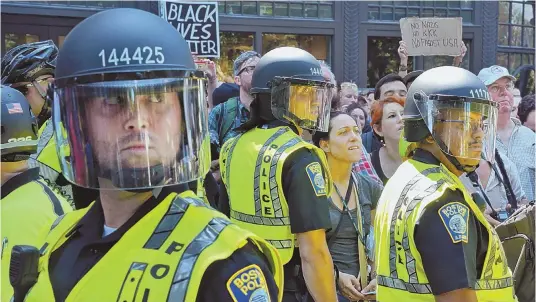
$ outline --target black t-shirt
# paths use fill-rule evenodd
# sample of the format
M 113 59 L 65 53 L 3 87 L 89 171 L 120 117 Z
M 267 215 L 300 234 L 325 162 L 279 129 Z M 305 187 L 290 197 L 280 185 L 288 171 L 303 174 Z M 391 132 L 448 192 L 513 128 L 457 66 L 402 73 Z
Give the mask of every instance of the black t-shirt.
M 106 237 L 102 237 L 104 222 L 102 207 L 98 199 L 73 230 L 69 240 L 58 249 L 52 253 L 49 264 L 50 278 L 56 301 L 64 301 L 79 280 L 83 278 L 91 268 L 95 266 L 132 226 L 153 209 L 166 197 L 172 192 L 181 192 L 185 190 L 185 186 L 165 187 L 156 198 L 152 197 L 143 204 L 125 224 Z M 249 243 L 240 249 L 235 251 L 229 258 L 211 264 L 203 276 L 198 294 L 197 301 L 248 301 L 249 297 L 253 292 L 249 290 L 243 291 L 238 288 L 240 284 L 231 282 L 244 274 L 253 274 L 262 275 L 265 283 L 260 282 L 260 286 L 255 287 L 271 297 L 272 302 L 277 300 L 278 290 L 264 255 L 253 244 Z
M 487 247 L 489 240 L 487 230 L 475 217 L 465 200 L 461 192 L 448 190 L 435 202 L 424 211 L 416 224 L 414 236 L 416 246 L 421 256 L 424 269 L 434 296 L 459 289 L 470 288 L 474 289 L 477 280 L 481 274 L 487 251 Z M 431 164 L 440 164 L 429 152 L 418 149 L 412 159 Z
M 389 180 L 384 173 L 382 168 L 381 166 L 381 162 L 379 153 L 381 148 L 376 150 L 371 153 L 371 163 L 378 176 L 381 180 L 384 186 L 387 182 Z

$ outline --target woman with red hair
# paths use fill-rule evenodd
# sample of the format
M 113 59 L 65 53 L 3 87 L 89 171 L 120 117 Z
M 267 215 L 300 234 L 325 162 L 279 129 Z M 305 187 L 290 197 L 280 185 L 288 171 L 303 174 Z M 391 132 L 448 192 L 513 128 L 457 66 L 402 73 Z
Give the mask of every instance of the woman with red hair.
M 379 138 L 382 143 L 382 148 L 371 153 L 371 158 L 372 164 L 378 175 L 385 185 L 388 180 L 395 172 L 402 162 L 399 152 L 399 142 L 403 128 L 403 114 L 405 98 L 400 98 L 396 96 L 390 96 L 381 101 L 376 101 L 372 104 L 371 113 L 371 125 L 375 135 Z

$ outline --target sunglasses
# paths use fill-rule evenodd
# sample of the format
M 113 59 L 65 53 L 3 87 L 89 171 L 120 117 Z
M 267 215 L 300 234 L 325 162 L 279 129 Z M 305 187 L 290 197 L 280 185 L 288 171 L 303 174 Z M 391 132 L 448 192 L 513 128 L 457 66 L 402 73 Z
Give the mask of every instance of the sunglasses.
M 255 70 L 255 66 L 247 66 L 243 68 L 237 73 L 237 77 L 238 76 L 245 72 L 249 74 L 250 73 L 251 73 Z
M 28 92 L 28 88 L 31 87 L 35 87 L 38 85 L 42 87 L 47 85 L 50 79 L 54 77 L 50 76 L 49 77 L 38 79 L 35 80 L 30 83 L 20 85 L 13 87 L 15 86 L 11 86 L 11 88 L 13 88 L 17 90 L 26 96 Z

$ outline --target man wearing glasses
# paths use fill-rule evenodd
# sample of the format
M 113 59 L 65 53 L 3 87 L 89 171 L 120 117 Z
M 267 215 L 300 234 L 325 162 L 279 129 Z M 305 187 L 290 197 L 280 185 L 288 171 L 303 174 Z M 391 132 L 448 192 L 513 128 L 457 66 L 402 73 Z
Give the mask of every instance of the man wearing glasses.
M 212 161 L 211 170 L 216 180 L 219 181 L 219 164 L 218 160 L 220 150 L 224 143 L 231 138 L 239 134 L 234 129 L 240 126 L 249 119 L 250 111 L 250 105 L 252 101 L 252 97 L 249 93 L 251 86 L 251 81 L 253 72 L 261 56 L 256 51 L 248 51 L 241 54 L 234 62 L 233 67 L 234 81 L 240 87 L 239 96 L 232 98 L 223 103 L 216 106 L 210 111 L 209 118 L 209 126 L 211 146 Z
M 30 104 L 33 114 L 37 117 L 39 128 L 50 116 L 50 104 L 46 101 L 46 97 L 49 84 L 53 82 L 54 78 L 53 79 L 58 49 L 52 40 L 37 42 L 20 45 L 13 48 L 4 55 L 1 63 L 2 75 L 1 83 L 20 91 L 26 97 Z
M 256 51 L 248 51 L 243 53 L 235 60 L 233 65 L 235 82 L 240 88 L 239 97 L 232 98 L 217 106 L 210 112 L 209 121 L 211 143 L 219 153 L 221 146 L 229 139 L 233 137 L 237 134 L 234 130 L 248 120 L 249 116 L 249 110 L 252 98 L 249 92 L 251 85 L 251 80 L 253 72 L 261 56 Z
M 518 170 L 522 186 L 529 200 L 534 200 L 535 196 L 535 163 L 532 156 L 527 159 L 527 155 L 532 155 L 536 152 L 535 144 L 536 140 L 536 134 L 528 128 L 522 126 L 519 120 L 511 118 L 511 113 L 514 109 L 514 82 L 516 78 L 510 75 L 507 69 L 501 66 L 494 65 L 483 69 L 479 72 L 478 76 L 485 84 L 492 100 L 497 103 L 499 107 L 497 123 L 497 140 L 496 147 L 500 153 L 506 156 L 515 163 Z

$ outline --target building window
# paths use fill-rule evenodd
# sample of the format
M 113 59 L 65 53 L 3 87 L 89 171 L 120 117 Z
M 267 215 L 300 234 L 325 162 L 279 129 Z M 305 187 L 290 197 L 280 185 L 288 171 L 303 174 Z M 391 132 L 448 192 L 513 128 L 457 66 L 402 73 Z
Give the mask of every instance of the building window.
M 312 54 L 317 59 L 326 61 L 329 65 L 331 62 L 331 36 L 315 35 L 307 35 L 283 34 L 263 33 L 262 40 L 262 50 L 263 54 L 278 47 L 286 46 L 297 47 L 305 50 Z
M 6 3 L 28 4 L 39 5 L 62 6 L 72 6 L 98 8 L 107 8 L 132 7 L 136 7 L 136 1 L 2 1 Z
M 527 2 L 509 1 L 501 1 L 499 4 L 499 24 L 498 35 L 499 45 L 504 46 L 510 46 L 526 48 L 535 48 L 534 28 L 534 1 Z
M 304 2 L 294 1 L 219 1 L 218 4 L 219 14 L 226 15 L 256 15 L 272 17 L 295 18 L 320 19 L 333 19 L 333 1 L 310 1 Z
M 380 37 L 368 36 L 367 53 L 368 62 L 367 71 L 367 87 L 374 87 L 379 79 L 390 73 L 398 73 L 398 70 L 400 61 L 397 50 L 399 46 L 400 37 Z M 411 56 L 408 60 L 408 72 L 413 71 L 414 61 Z
M 423 56 L 423 66 L 425 71 L 429 69 L 441 66 L 448 66 L 452 65 L 454 58 L 453 56 L 442 56 L 436 55 L 438 56 Z M 472 46 L 471 40 L 463 40 L 467 48 L 467 51 L 463 59 L 461 66 L 462 68 L 469 69 L 470 67 L 470 62 Z
M 287 3 L 282 2 L 280 3 L 274 3 L 274 15 L 277 16 L 288 17 L 289 15 L 289 4 Z
M 509 69 L 510 73 L 517 77 L 519 81 L 520 75 L 524 72 L 516 73 L 519 67 L 525 65 L 530 65 L 534 66 L 535 62 L 535 58 L 534 51 L 531 53 L 499 52 L 497 54 L 497 60 L 496 64 L 505 67 Z M 528 81 L 526 82 L 524 87 L 517 87 L 522 91 L 522 95 L 533 94 L 534 92 L 534 72 L 533 70 L 528 73 Z M 522 82 L 517 81 L 516 86 L 521 85 Z
M 504 67 L 508 68 L 510 72 L 515 71 L 519 66 L 524 65 L 535 65 L 534 57 L 534 53 L 530 54 L 517 53 L 513 52 L 508 53 L 504 52 L 497 52 L 497 59 L 496 64 Z
M 398 22 L 401 18 L 408 17 L 462 17 L 464 23 L 472 23 L 474 19 L 474 1 L 389 1 L 370 1 L 368 7 L 368 19 L 372 21 L 387 21 Z
M 28 34 L 23 34 L 5 33 L 4 36 L 5 48 L 4 53 L 8 51 L 18 45 L 29 43 L 37 42 L 40 41 L 40 37 L 36 35 Z
M 218 68 L 218 77 L 220 81 L 229 82 L 234 82 L 233 71 L 233 64 L 235 59 L 242 53 L 249 50 L 253 50 L 254 40 L 254 34 L 245 32 L 220 32 L 220 58 L 216 60 Z
M 499 4 L 498 46 L 496 64 L 506 67 L 512 73 L 522 65 L 535 65 L 535 26 L 534 1 L 500 1 Z

